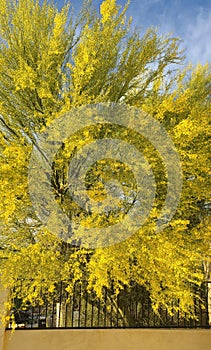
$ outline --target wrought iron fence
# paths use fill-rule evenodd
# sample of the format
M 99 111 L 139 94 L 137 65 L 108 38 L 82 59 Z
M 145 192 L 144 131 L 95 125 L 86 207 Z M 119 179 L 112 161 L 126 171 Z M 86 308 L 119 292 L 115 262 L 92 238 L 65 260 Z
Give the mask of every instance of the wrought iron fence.
M 179 312 L 174 312 L 170 315 L 165 308 L 159 310 L 159 315 L 153 312 L 148 292 L 141 286 L 135 285 L 130 288 L 125 287 L 120 293 L 116 299 L 110 290 L 104 289 L 103 296 L 101 299 L 97 298 L 96 294 L 87 290 L 86 286 L 79 283 L 75 284 L 72 295 L 67 292 L 65 284 L 62 283 L 58 286 L 56 295 L 54 299 L 51 303 L 47 302 L 44 305 L 28 306 L 26 310 L 22 310 L 18 308 L 18 302 L 15 310 L 13 310 L 17 326 L 17 328 L 117 328 L 147 328 L 151 327 L 158 328 L 191 328 L 200 327 L 205 328 L 209 327 L 207 299 L 207 289 L 205 284 L 200 290 L 200 296 L 204 303 L 204 308 L 199 300 L 195 300 L 195 319 L 182 317 Z

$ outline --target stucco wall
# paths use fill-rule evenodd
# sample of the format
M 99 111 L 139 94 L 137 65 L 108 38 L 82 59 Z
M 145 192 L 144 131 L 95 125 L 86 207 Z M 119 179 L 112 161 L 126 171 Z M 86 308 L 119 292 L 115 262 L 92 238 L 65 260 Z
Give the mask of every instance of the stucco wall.
M 211 330 L 180 330 L 176 329 L 171 330 L 163 329 L 164 330 L 156 329 L 143 329 L 93 330 L 69 330 L 18 330 L 12 335 L 10 331 L 6 331 L 4 341 L 4 345 L 3 350 L 137 350 L 166 350 L 211 350 Z

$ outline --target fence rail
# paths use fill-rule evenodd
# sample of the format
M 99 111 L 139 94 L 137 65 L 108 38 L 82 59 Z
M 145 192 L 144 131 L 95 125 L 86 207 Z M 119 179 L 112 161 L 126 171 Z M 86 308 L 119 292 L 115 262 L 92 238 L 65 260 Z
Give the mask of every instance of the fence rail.
M 188 319 L 180 315 L 179 311 L 169 315 L 166 309 L 159 309 L 159 316 L 153 312 L 148 292 L 142 287 L 135 285 L 130 288 L 126 288 L 121 292 L 116 301 L 111 292 L 105 289 L 103 294 L 103 298 L 99 299 L 94 292 L 88 292 L 87 288 L 79 283 L 75 284 L 72 296 L 67 293 L 65 284 L 61 283 L 58 287 L 56 297 L 51 303 L 47 302 L 44 305 L 28 306 L 26 310 L 22 310 L 17 307 L 13 312 L 16 320 L 17 328 L 28 328 L 32 329 L 41 328 L 148 328 L 152 327 L 157 328 L 197 328 L 195 327 L 205 328 L 209 327 L 207 299 L 207 291 L 206 284 L 200 291 L 200 296 L 204 303 L 204 309 L 199 300 L 195 300 L 195 313 L 196 319 Z

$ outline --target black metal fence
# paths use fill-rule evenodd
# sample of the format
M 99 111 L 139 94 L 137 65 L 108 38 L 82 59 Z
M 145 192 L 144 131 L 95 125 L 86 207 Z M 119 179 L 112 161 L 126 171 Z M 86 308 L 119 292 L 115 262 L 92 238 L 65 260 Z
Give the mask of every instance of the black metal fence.
M 158 315 L 153 312 L 148 292 L 142 287 L 135 285 L 130 288 L 125 288 L 115 299 L 111 291 L 104 289 L 103 298 L 99 299 L 94 292 L 88 292 L 87 288 L 79 283 L 75 284 L 72 295 L 69 295 L 64 284 L 62 283 L 58 286 L 55 298 L 51 303 L 47 302 L 43 305 L 28 306 L 26 310 L 22 310 L 18 308 L 18 301 L 16 302 L 17 308 L 13 310 L 17 328 L 117 328 L 147 328 L 151 327 L 158 328 L 193 328 L 198 327 L 205 328 L 209 327 L 207 299 L 207 290 L 206 285 L 200 290 L 201 298 L 204 302 L 204 308 L 199 300 L 195 300 L 195 319 L 191 318 L 182 317 L 179 312 L 173 312 L 170 316 L 166 309 L 160 309 Z

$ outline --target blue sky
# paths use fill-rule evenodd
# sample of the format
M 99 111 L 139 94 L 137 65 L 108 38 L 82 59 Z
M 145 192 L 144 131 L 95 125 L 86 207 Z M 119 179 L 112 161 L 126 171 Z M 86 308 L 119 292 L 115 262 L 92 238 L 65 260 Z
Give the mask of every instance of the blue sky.
M 179 36 L 184 41 L 181 47 L 186 49 L 186 53 L 187 61 L 195 64 L 199 61 L 204 64 L 207 62 L 211 62 L 211 1 L 207 0 L 131 0 L 130 6 L 128 10 L 128 15 L 133 17 L 133 23 L 137 26 L 142 26 L 143 30 L 144 30 L 150 26 L 155 26 L 159 28 L 159 33 L 167 33 L 171 32 L 175 36 Z M 72 0 L 71 3 L 76 11 L 81 7 L 83 0 Z M 98 11 L 102 0 L 93 0 L 93 5 Z M 56 2 L 59 7 L 64 4 L 64 0 L 57 0 Z M 117 0 L 118 4 L 123 5 L 127 2 L 124 0 Z

